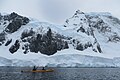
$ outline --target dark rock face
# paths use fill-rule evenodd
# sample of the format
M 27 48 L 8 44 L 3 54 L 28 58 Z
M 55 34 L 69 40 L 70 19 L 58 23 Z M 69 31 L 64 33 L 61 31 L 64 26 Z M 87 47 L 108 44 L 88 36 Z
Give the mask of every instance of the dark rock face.
M 12 33 L 18 30 L 22 25 L 26 25 L 29 21 L 30 20 L 26 17 L 19 16 L 19 15 L 13 12 L 14 13 L 9 14 L 11 15 L 4 16 L 4 19 L 9 21 L 13 21 L 6 27 L 5 31 L 8 32 Z
M 0 15 L 0 22 L 2 18 L 1 12 Z
M 22 36 L 22 40 L 26 42 L 28 41 L 30 43 L 26 45 L 25 43 L 23 50 L 24 49 L 25 50 L 24 53 L 27 53 L 29 49 L 31 52 L 39 53 L 37 52 L 41 52 L 42 54 L 51 55 L 55 54 L 58 50 L 66 49 L 69 48 L 68 45 L 68 43 L 60 38 L 60 40 L 57 36 L 53 36 L 52 30 L 50 29 L 49 29 L 46 34 L 42 35 L 43 34 L 37 34 L 36 37 L 33 37 L 32 35 L 36 32 L 29 30 L 31 31 L 28 31 L 27 35 L 26 32 L 23 32 Z M 31 36 L 31 38 L 28 38 L 27 39 L 28 35 L 30 37 Z M 25 38 L 27 38 L 26 41 Z
M 31 27 L 31 30 L 26 30 L 28 29 L 24 30 L 24 31 L 21 35 L 21 39 L 23 39 L 30 36 L 33 36 L 35 33 Z
M 6 36 L 5 32 L 1 32 L 3 33 L 0 33 L 0 45 L 2 45 L 4 43 L 5 39 L 5 34 Z
M 98 43 L 97 48 L 100 53 L 102 53 L 102 51 L 100 45 Z
M 5 27 L 5 30 L 3 30 L 10 33 L 12 33 L 18 30 L 22 25 L 26 25 L 27 23 L 29 23 L 30 20 L 27 17 L 24 17 L 17 14 L 17 13 L 14 12 L 8 15 L 5 15 L 3 16 L 0 14 L 0 25 L 2 24 Z M 6 25 L 6 21 L 10 23 Z M 1 20 L 3 20 L 1 21 Z M 1 23 L 2 22 L 2 23 Z
M 84 50 L 84 46 L 82 44 L 78 44 L 80 45 L 77 45 L 76 49 L 82 51 Z
M 1 33 L 0 34 L 0 42 L 4 41 L 5 39 L 5 33 L 3 32 Z
M 19 40 L 16 40 L 15 44 L 10 47 L 9 50 L 12 54 L 13 53 L 17 51 L 19 49 L 20 45 Z
M 41 53 L 49 55 L 51 55 L 57 52 L 57 45 L 55 41 L 53 40 L 52 33 L 51 29 L 50 29 L 46 32 L 48 33 L 41 38 L 41 36 L 39 35 L 37 35 L 37 40 L 41 41 L 39 40 L 43 41 L 39 43 L 40 47 L 38 49 Z
M 22 53 L 27 54 L 29 51 L 28 52 L 29 48 L 29 44 L 26 44 L 21 48 L 25 51 Z
M 7 41 L 5 45 L 6 46 L 8 46 L 12 41 L 12 39 L 11 39 Z
M 20 28 L 22 24 L 21 25 L 21 20 L 20 19 L 15 21 L 14 21 L 9 24 L 6 29 L 6 32 L 8 32 L 12 33 L 16 31 Z
M 72 43 L 73 41 L 73 46 L 78 50 L 82 51 L 88 48 L 88 47 L 92 47 L 93 45 L 92 46 L 91 42 L 88 42 L 84 44 L 77 40 L 73 39 Z M 74 46 L 74 44 L 75 44 L 75 45 Z
M 59 40 L 55 38 L 53 38 L 51 29 L 49 29 L 46 34 L 43 35 L 43 36 L 39 34 L 38 34 L 36 39 L 32 39 L 34 40 L 30 43 L 30 50 L 33 52 L 38 52 L 39 51 L 44 54 L 48 55 L 52 55 L 58 51 L 56 50 L 59 50 L 64 49 L 69 47 L 67 46 L 63 46 L 68 44 L 61 40 L 57 41 Z M 60 45 L 61 48 L 59 48 Z
M 76 31 L 79 32 L 80 31 L 84 33 L 85 31 L 86 30 L 82 27 L 81 27 Z

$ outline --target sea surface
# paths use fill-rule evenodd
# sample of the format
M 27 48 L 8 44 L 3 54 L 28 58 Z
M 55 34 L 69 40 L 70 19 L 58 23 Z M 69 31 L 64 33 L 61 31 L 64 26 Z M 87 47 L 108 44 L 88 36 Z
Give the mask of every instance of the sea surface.
M 23 70 L 30 70 L 33 68 L 29 67 L 0 67 L 0 80 L 120 80 L 120 68 L 51 68 L 49 69 L 54 69 L 54 72 L 36 73 L 28 72 L 24 73 L 20 71 Z

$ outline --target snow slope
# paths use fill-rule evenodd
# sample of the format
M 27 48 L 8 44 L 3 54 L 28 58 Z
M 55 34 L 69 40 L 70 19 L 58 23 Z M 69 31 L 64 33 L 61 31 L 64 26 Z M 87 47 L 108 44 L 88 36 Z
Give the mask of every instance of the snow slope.
M 63 25 L 56 25 L 45 22 L 39 22 L 39 20 L 29 18 L 30 21 L 26 24 L 25 25 L 21 25 L 19 29 L 17 29 L 17 31 L 10 33 L 6 31 L 5 31 L 9 24 L 14 21 L 14 20 L 6 21 L 8 20 L 0 19 L 0 33 L 4 32 L 6 33 L 5 38 L 6 39 L 2 41 L 4 42 L 0 42 L 1 46 L 0 47 L 0 66 L 33 66 L 35 65 L 40 66 L 59 67 L 120 67 L 120 20 L 114 17 L 109 13 L 97 13 L 91 12 L 93 13 L 85 13 L 78 10 L 71 18 L 67 19 Z M 46 35 L 49 30 L 50 28 L 52 31 L 52 38 L 56 39 L 55 43 L 57 43 L 57 48 L 56 52 L 51 55 L 48 56 L 47 53 L 42 53 L 42 52 L 38 50 L 38 52 L 32 52 L 30 48 L 27 49 L 27 53 L 24 53 L 23 46 L 24 48 L 26 44 L 31 46 L 31 42 L 29 40 L 36 39 L 37 35 L 37 34 L 41 34 L 42 36 Z M 9 50 L 13 44 L 14 45 L 16 42 L 16 40 L 19 40 L 19 45 L 20 45 L 17 51 L 11 54 Z M 21 36 L 23 32 L 29 33 L 31 29 L 34 31 L 34 34 L 23 38 L 21 40 Z M 7 46 L 5 46 L 6 42 L 12 39 L 11 43 Z M 68 48 L 65 48 L 65 42 L 67 42 Z M 24 22 L 24 17 L 20 17 Z M 22 41 L 24 40 L 28 40 L 26 42 Z M 32 48 L 36 48 L 38 47 L 34 47 Z M 61 40 L 60 42 L 58 41 Z

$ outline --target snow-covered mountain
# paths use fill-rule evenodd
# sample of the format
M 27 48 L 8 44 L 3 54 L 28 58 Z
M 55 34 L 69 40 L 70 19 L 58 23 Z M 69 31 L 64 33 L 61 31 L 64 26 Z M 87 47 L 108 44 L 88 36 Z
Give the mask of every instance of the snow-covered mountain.
M 21 16 L 16 13 L 6 14 L 1 13 L 0 16 L 0 50 L 1 54 L 0 54 L 1 65 L 12 66 L 30 66 L 37 65 L 41 66 L 45 65 L 49 66 L 68 67 L 72 66 L 75 67 L 107 67 L 114 67 L 119 66 L 120 48 L 120 20 L 109 13 L 105 12 L 95 13 L 94 12 L 88 13 L 81 12 L 80 10 L 77 10 L 73 16 L 71 18 L 67 19 L 63 25 L 56 25 L 45 22 L 39 22 L 39 20 L 34 19 Z

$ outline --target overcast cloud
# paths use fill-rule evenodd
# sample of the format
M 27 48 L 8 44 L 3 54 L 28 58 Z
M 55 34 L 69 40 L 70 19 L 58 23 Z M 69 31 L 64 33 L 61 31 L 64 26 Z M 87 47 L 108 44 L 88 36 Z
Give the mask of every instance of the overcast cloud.
M 13 11 L 25 16 L 28 16 L 36 18 L 40 20 L 41 21 L 45 21 L 49 22 L 62 24 L 65 20 L 66 19 L 72 16 L 77 9 L 78 11 L 78 9 L 84 12 L 109 12 L 113 14 L 115 16 L 119 18 L 120 18 L 120 0 L 0 0 L 0 12 L 4 12 L 9 13 L 13 12 Z

